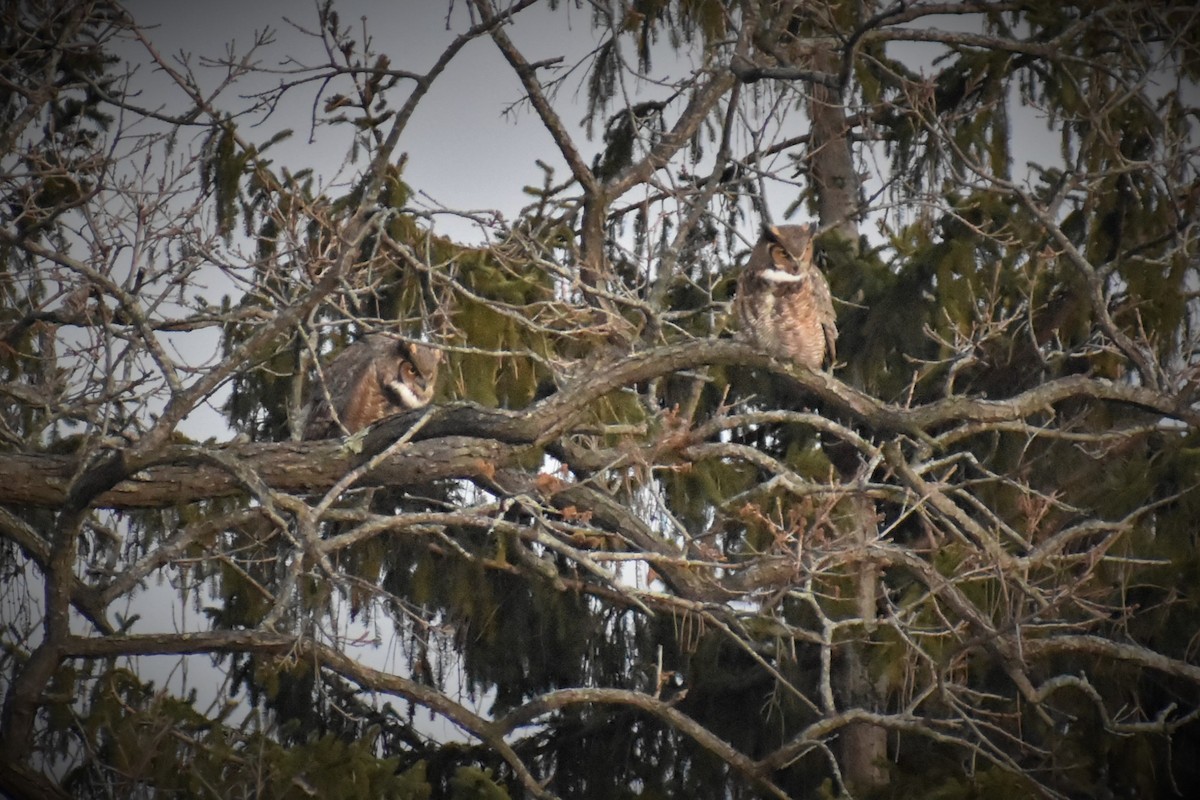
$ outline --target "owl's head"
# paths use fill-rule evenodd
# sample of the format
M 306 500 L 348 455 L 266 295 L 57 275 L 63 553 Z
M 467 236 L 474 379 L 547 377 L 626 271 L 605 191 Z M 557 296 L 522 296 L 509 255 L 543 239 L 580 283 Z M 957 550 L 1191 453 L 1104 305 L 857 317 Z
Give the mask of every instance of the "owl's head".
M 395 374 L 385 385 L 396 404 L 409 409 L 423 407 L 429 403 L 434 393 L 442 354 L 441 350 L 430 346 L 396 340 L 392 341 L 392 355 L 395 360 Z
M 809 225 L 787 225 L 777 226 L 764 224 L 761 238 L 751 258 L 751 263 L 768 270 L 777 270 L 794 275 L 811 265 L 813 256 L 813 228 Z

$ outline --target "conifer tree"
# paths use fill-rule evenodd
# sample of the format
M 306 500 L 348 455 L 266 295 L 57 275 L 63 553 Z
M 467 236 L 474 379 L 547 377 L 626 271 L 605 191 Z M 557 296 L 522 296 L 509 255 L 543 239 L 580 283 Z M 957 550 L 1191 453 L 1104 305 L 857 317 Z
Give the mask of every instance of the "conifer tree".
M 139 13 L 104 1 L 29 0 L 0 8 L 0 639 L 0 792 L 14 797 L 209 796 L 652 798 L 1191 796 L 1200 786 L 1200 677 L 1199 445 L 1200 21 L 1187 5 L 663 0 L 469 2 L 450 7 L 446 49 L 424 64 L 330 1 L 280 30 L 317 44 L 318 61 L 281 57 L 274 31 L 197 61 L 165 55 Z M 413 184 L 405 147 L 452 65 L 485 52 L 506 68 L 480 77 L 553 152 L 529 164 L 528 205 L 502 213 L 438 206 L 439 187 Z M 742 340 L 729 310 L 737 276 L 762 223 L 813 223 L 816 259 L 837 298 L 838 361 L 820 372 L 780 361 Z M 436 400 L 343 438 L 302 442 L 304 408 L 335 353 L 380 331 L 443 351 Z M 547 57 L 530 34 L 562 21 L 590 26 L 594 48 Z M 301 161 L 344 149 L 333 180 Z M 161 106 L 140 92 L 147 73 L 169 88 Z M 209 439 L 187 438 L 200 418 L 220 419 Z M 447 233 L 446 217 L 469 222 L 477 237 Z M 290 128 L 303 113 L 314 146 Z

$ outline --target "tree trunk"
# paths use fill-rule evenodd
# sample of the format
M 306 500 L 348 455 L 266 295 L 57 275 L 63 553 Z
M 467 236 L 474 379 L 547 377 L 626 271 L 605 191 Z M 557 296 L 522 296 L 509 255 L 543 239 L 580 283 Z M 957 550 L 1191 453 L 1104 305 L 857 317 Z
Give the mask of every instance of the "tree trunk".
M 857 224 L 860 188 L 849 140 L 849 128 L 839 91 L 814 81 L 809 102 L 811 125 L 809 167 L 821 229 L 833 232 L 857 250 L 859 235 Z M 856 605 L 862 626 L 863 638 L 845 642 L 840 648 L 839 695 L 843 708 L 859 708 L 874 712 L 881 711 L 881 697 L 871 680 L 866 649 L 875 626 L 878 568 L 864 557 L 868 546 L 879 535 L 875 503 L 865 495 L 857 494 L 848 499 L 852 517 L 849 533 L 863 558 L 859 563 L 856 585 Z M 868 723 L 856 722 L 844 729 L 839 740 L 843 775 L 850 790 L 856 794 L 866 794 L 886 785 L 886 729 Z M 831 45 L 817 45 L 812 52 L 812 68 L 817 72 L 835 76 L 840 73 L 841 60 Z M 856 481 L 856 470 L 846 470 L 841 477 L 844 482 Z

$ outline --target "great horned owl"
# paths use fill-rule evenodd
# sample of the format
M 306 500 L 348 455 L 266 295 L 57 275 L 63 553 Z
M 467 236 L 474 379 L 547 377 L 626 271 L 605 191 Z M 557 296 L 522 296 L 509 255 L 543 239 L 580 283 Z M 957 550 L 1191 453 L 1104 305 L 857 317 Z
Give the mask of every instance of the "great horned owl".
M 433 347 L 405 342 L 383 334 L 371 334 L 341 351 L 323 371 L 324 386 L 314 385 L 304 435 L 305 440 L 331 438 L 358 431 L 387 416 L 428 404 L 433 394 L 442 353 Z M 336 414 L 332 413 L 328 400 L 332 400 Z
M 837 332 L 831 295 L 827 279 L 813 263 L 813 229 L 807 225 L 765 226 L 739 278 L 734 306 L 743 337 L 775 356 L 814 369 L 820 369 L 827 359 L 831 364 L 835 361 Z

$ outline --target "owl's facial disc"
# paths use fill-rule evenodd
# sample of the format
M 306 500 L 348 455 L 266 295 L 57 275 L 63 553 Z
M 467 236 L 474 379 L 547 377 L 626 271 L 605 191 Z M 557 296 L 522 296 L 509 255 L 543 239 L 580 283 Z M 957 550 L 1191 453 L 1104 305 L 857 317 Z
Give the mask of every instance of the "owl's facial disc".
M 432 398 L 434 387 L 434 381 L 428 378 L 436 378 L 436 368 L 432 376 L 427 376 L 418 371 L 410 361 L 404 361 L 399 366 L 398 377 L 388 382 L 386 387 L 393 400 L 396 404 L 409 409 L 421 407 L 429 403 Z
M 399 407 L 410 409 L 422 407 L 428 404 L 433 396 L 442 354 L 440 350 L 419 344 L 409 344 L 402 341 L 396 343 L 395 356 L 398 362 L 397 375 L 383 385 L 392 402 Z
M 757 275 L 763 280 L 773 284 L 797 284 L 805 280 L 805 276 L 789 270 L 776 267 L 761 270 Z M 792 263 L 792 270 L 796 266 Z
M 431 384 L 435 383 L 438 372 L 439 365 L 442 360 L 443 354 L 441 350 L 426 345 L 414 344 L 405 348 L 407 359 L 423 377 L 426 383 Z

